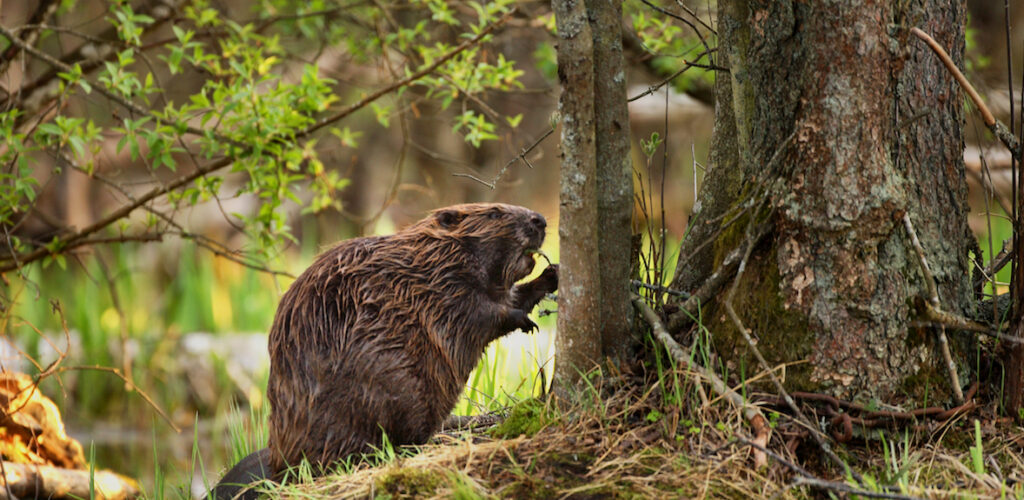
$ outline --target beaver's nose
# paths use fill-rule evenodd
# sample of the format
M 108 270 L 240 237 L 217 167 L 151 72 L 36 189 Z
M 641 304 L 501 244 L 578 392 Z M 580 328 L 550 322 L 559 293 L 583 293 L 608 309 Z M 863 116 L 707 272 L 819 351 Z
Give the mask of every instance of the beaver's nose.
M 530 219 L 530 223 L 539 229 L 543 231 L 546 227 L 546 221 L 544 217 L 539 214 L 535 214 L 531 215 Z

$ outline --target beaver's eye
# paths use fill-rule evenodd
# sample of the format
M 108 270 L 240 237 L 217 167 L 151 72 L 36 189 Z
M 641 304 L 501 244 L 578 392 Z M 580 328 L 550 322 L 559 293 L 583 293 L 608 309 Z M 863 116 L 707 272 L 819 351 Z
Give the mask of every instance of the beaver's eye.
M 488 217 L 491 219 L 497 219 L 501 217 L 501 212 L 497 211 L 492 211 L 488 212 Z

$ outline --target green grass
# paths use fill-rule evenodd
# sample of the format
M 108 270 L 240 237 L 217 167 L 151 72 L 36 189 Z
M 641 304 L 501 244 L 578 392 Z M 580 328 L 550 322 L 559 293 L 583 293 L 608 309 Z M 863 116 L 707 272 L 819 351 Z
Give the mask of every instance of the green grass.
M 1010 221 L 1000 209 L 994 206 L 990 209 L 994 212 L 985 222 L 982 233 L 978 235 L 979 246 L 983 255 L 983 261 L 987 264 L 994 254 L 998 254 L 1002 248 L 1004 241 L 1012 241 L 1012 225 Z M 996 274 L 996 281 L 1002 285 L 997 286 L 997 294 L 1007 293 L 1009 288 L 1005 285 L 1010 281 L 1011 266 L 1007 265 Z M 986 294 L 992 294 L 991 282 L 987 282 L 984 288 Z M 992 227 L 989 233 L 988 227 Z

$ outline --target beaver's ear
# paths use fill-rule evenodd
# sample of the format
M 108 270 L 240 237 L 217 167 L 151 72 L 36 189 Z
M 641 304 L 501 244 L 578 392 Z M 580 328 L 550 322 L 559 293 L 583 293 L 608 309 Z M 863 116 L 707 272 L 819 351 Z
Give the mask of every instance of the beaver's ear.
M 456 226 L 460 223 L 464 215 L 454 210 L 442 210 L 435 213 L 435 216 L 440 226 L 444 228 L 450 229 Z

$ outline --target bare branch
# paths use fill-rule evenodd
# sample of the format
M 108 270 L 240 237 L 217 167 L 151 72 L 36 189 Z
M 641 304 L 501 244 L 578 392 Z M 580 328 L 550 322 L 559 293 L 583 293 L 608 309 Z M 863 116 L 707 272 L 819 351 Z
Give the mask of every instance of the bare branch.
M 986 126 L 995 134 L 1019 161 L 1021 157 L 1020 144 L 1016 137 L 1000 122 L 995 118 L 980 96 L 963 74 L 956 66 L 944 49 L 930 36 L 930 35 L 915 27 L 909 31 L 922 40 L 932 49 L 969 97 L 978 109 Z
M 923 274 L 930 302 L 935 308 L 939 308 L 940 304 L 937 286 L 930 270 L 922 247 L 908 214 L 904 212 L 902 220 L 909 235 Z M 964 398 L 957 371 L 956 366 L 952 359 L 944 325 L 938 330 L 938 337 L 940 348 L 948 373 L 955 400 L 958 404 L 964 404 Z

